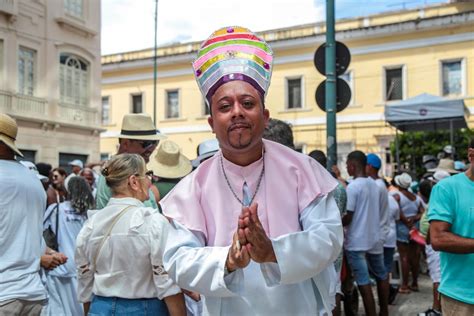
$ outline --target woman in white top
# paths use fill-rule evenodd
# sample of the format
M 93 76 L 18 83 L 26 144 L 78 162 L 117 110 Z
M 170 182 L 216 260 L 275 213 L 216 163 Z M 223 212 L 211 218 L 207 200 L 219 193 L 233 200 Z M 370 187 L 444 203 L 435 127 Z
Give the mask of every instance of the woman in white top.
M 58 251 L 64 254 L 68 259 L 66 263 L 54 269 L 45 272 L 49 299 L 47 310 L 47 315 L 80 315 L 83 313 L 82 306 L 77 298 L 77 287 L 76 266 L 74 260 L 75 242 L 78 234 L 87 218 L 87 210 L 94 208 L 94 201 L 88 184 L 82 177 L 73 177 L 68 184 L 68 195 L 67 200 L 59 204 L 55 203 L 50 205 L 47 209 L 45 213 L 43 225 L 44 229 L 51 227 L 52 231 L 57 232 L 58 247 Z
M 121 154 L 112 158 L 102 172 L 113 194 L 105 209 L 89 211 L 89 219 L 83 227 L 77 239 L 76 260 L 79 284 L 78 291 L 79 300 L 84 303 L 84 310 L 92 315 L 185 315 L 184 299 L 179 287 L 171 280 L 163 267 L 162 257 L 169 227 L 168 221 L 155 209 L 144 206 L 143 202 L 149 198 L 148 192 L 151 182 L 146 171 L 145 162 L 141 156 L 134 154 Z
M 410 175 L 405 172 L 400 175 L 395 176 L 394 181 L 399 191 L 393 194 L 393 196 L 400 206 L 400 219 L 397 223 L 397 248 L 399 252 L 402 265 L 402 285 L 399 290 L 400 293 L 407 294 L 411 291 L 418 291 L 418 283 L 419 263 L 421 252 L 420 246 L 415 242 L 411 240 L 409 235 L 410 229 L 419 225 L 419 221 L 424 211 L 420 198 L 408 190 L 411 184 L 412 180 Z M 412 281 L 410 286 L 408 286 L 408 280 L 410 270 L 412 275 Z

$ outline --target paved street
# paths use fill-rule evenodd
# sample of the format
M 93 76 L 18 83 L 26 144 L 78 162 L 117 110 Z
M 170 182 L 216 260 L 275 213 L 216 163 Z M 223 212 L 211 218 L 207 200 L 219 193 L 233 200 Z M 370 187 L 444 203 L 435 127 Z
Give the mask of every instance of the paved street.
M 413 292 L 409 294 L 398 294 L 394 302 L 394 305 L 389 305 L 389 312 L 391 316 L 415 316 L 431 307 L 432 301 L 432 294 L 431 279 L 425 274 L 420 274 L 419 280 L 419 284 L 420 292 Z M 360 297 L 359 306 L 359 311 L 358 315 L 365 315 L 363 305 L 361 298 Z M 377 300 L 376 292 L 376 288 L 374 285 L 373 291 Z

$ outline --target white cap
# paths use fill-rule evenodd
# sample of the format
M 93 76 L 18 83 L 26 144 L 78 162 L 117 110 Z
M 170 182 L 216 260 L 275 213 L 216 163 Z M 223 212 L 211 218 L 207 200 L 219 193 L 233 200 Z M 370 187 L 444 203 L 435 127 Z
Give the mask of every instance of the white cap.
M 68 165 L 75 166 L 77 166 L 81 168 L 82 170 L 83 168 L 83 162 L 81 160 L 77 159 L 74 160 L 69 162 Z
M 437 170 L 431 177 L 427 178 L 435 183 L 437 183 L 442 180 L 448 177 L 450 177 L 450 173 L 444 170 Z

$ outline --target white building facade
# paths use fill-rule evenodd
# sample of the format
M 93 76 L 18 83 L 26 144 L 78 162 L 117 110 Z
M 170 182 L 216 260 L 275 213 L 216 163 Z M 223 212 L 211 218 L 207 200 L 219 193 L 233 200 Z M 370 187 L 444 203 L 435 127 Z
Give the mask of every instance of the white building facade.
M 100 41 L 100 1 L 74 0 L 0 0 L 0 112 L 5 113 L 15 118 L 19 127 L 17 145 L 25 155 L 26 160 L 49 163 L 54 167 L 60 165 L 65 166 L 71 159 L 79 159 L 85 162 L 98 161 L 100 140 L 100 92 L 101 70 Z

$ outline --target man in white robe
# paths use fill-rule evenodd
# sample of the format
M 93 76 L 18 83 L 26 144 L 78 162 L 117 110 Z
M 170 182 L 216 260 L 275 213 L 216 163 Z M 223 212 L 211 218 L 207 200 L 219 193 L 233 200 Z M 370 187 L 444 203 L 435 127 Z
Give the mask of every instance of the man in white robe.
M 337 184 L 332 176 L 312 158 L 270 141 L 262 140 L 262 135 L 270 114 L 264 105 L 264 97 L 270 83 L 272 55 L 270 47 L 262 40 L 245 28 L 229 27 L 217 31 L 203 44 L 193 65 L 199 86 L 211 109 L 208 121 L 219 142 L 220 151 L 185 178 L 160 202 L 164 214 L 169 218 L 175 229 L 170 231 L 164 257 L 165 269 L 180 287 L 201 293 L 204 297 L 203 313 L 213 315 L 301 315 L 330 314 L 334 303 L 335 288 L 330 288 L 336 275 L 333 264 L 341 249 L 343 235 L 339 212 L 332 193 Z

